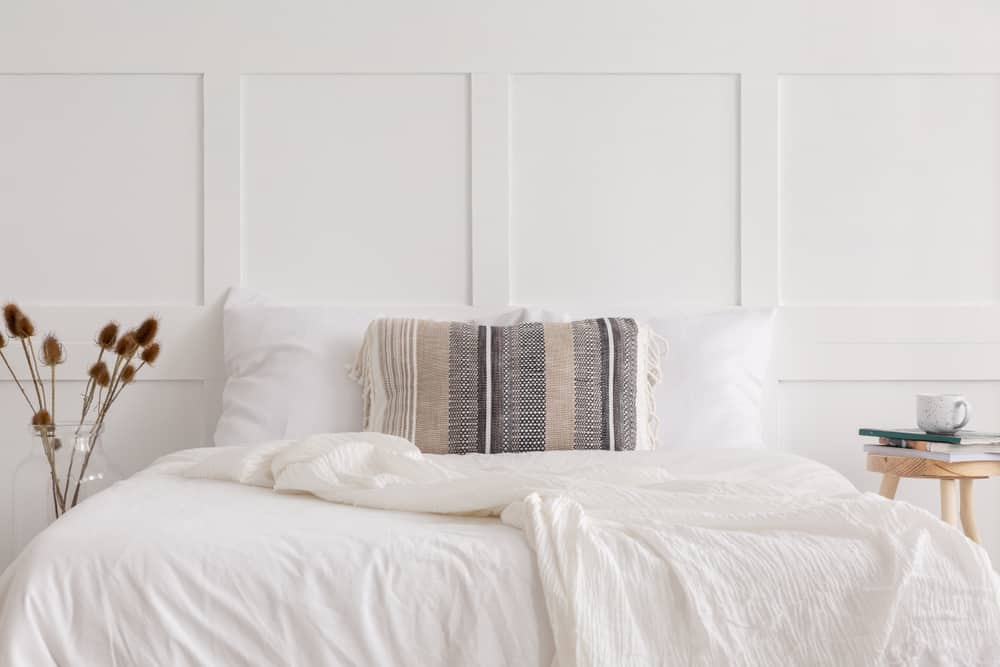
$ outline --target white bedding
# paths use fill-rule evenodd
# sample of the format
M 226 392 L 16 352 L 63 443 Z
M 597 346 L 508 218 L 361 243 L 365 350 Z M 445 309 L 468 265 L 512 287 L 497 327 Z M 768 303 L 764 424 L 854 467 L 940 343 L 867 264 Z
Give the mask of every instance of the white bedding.
M 612 470 L 607 461 L 632 463 L 640 483 L 668 480 L 660 490 L 570 482 L 558 496 L 545 494 L 511 506 L 504 518 L 525 533 L 494 518 L 407 513 L 359 508 L 222 481 L 183 478 L 185 471 L 266 483 L 259 465 L 248 465 L 247 450 L 205 449 L 178 453 L 88 501 L 44 532 L 0 578 L 0 665 L 231 665 L 252 664 L 549 665 L 556 651 L 555 626 L 562 656 L 599 664 L 612 654 L 616 664 L 654 664 L 695 647 L 695 663 L 713 664 L 727 647 L 779 645 L 789 649 L 776 664 L 801 664 L 809 656 L 844 657 L 884 644 L 883 659 L 900 646 L 910 647 L 911 665 L 964 651 L 956 664 L 996 663 L 996 581 L 984 552 L 921 510 L 857 494 L 846 480 L 824 466 L 775 452 L 747 451 L 608 453 L 604 452 L 448 458 L 443 486 L 454 491 L 471 473 L 502 482 L 459 508 L 466 511 L 508 504 L 502 487 L 537 484 L 540 464 L 551 479 L 599 477 L 625 482 L 631 473 Z M 331 486 L 329 474 L 337 469 L 316 440 L 285 451 L 281 471 L 299 470 L 282 483 L 332 495 L 348 490 L 374 505 L 453 502 L 436 481 L 404 492 L 407 470 L 389 469 L 376 459 Z M 615 567 L 601 566 L 601 549 L 625 536 L 634 548 L 616 552 Z M 653 630 L 659 653 L 617 660 L 624 645 L 648 645 Z M 818 646 L 806 640 L 822 634 L 853 637 L 854 644 Z M 638 590 L 652 593 L 631 598 L 611 603 L 613 596 Z M 769 654 L 735 653 L 734 665 Z M 810 564 L 816 568 L 808 582 L 800 576 Z M 636 570 L 642 559 L 660 570 Z M 873 520 L 851 513 L 861 507 Z M 765 479 L 770 487 L 748 487 Z M 554 593 L 568 590 L 561 604 Z

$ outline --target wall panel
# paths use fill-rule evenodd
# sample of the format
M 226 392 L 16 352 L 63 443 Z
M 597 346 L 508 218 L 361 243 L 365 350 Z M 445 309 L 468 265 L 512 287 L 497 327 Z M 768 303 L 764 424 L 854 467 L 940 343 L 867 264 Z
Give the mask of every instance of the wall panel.
M 18 251 L 5 253 L 0 264 L 0 284 L 15 286 L 18 299 L 38 303 L 97 303 L 194 305 L 202 303 L 202 103 L 200 75 L 69 75 L 24 75 L 0 75 L 0 237 Z
M 666 301 L 719 305 L 739 303 L 738 78 L 730 75 L 518 75 L 512 84 L 511 249 L 512 299 L 521 303 Z
M 1000 75 L 802 75 L 782 77 L 780 129 L 781 157 L 782 287 L 783 302 L 793 304 L 929 304 L 996 303 L 1000 297 L 1000 139 Z
M 243 215 L 245 258 L 244 273 L 248 285 L 295 295 L 358 303 L 424 302 L 464 304 L 470 301 L 469 163 L 468 78 L 463 75 L 330 75 L 252 75 L 243 79 Z

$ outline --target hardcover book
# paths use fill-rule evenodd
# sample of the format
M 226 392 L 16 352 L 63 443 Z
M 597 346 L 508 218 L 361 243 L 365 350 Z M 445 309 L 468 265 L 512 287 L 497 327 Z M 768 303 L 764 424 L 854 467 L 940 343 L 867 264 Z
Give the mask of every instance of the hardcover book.
M 913 449 L 913 450 L 944 453 L 949 452 L 976 453 L 995 453 L 1000 454 L 1000 444 L 960 444 L 956 445 L 918 440 L 905 440 L 880 437 L 879 444 L 885 446 Z
M 950 435 L 929 433 L 916 429 L 895 429 L 891 430 L 868 428 L 860 428 L 859 435 L 872 437 L 942 443 L 954 445 L 991 445 L 1000 444 L 1000 433 L 993 433 L 962 430 Z

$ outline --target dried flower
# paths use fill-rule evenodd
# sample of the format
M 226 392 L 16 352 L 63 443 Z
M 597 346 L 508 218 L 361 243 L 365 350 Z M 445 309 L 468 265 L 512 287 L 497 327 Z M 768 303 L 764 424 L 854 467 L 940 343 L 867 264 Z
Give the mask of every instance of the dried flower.
M 154 365 L 159 356 L 161 347 L 159 343 L 153 343 L 142 351 L 140 357 L 143 362 L 149 365 Z
M 117 340 L 119 325 L 113 321 L 105 325 L 98 334 L 97 341 L 98 346 L 105 350 L 111 350 L 115 345 Z
M 102 361 L 92 365 L 88 372 L 89 377 L 94 380 L 96 384 L 102 387 L 107 387 L 110 383 L 110 374 L 107 365 Z
M 150 316 L 140 324 L 140 325 L 135 331 L 135 337 L 138 345 L 145 348 L 153 342 L 158 331 L 159 322 L 156 317 Z
M 19 316 L 22 316 L 22 312 L 16 304 L 12 303 L 7 303 L 3 309 L 3 315 L 6 326 L 11 335 L 16 336 L 15 332 L 17 328 L 17 320 Z
M 9 303 L 4 306 L 3 313 L 5 323 L 10 334 L 15 337 L 21 338 L 25 338 L 33 336 L 35 331 L 33 323 L 31 321 L 15 303 Z
M 52 425 L 52 418 L 49 412 L 45 409 L 41 409 L 34 414 L 32 420 L 32 425 L 39 426 Z
M 116 345 L 115 352 L 120 356 L 131 356 L 137 350 L 138 345 L 134 331 L 129 331 L 119 338 Z
M 35 332 L 34 325 L 28 317 L 22 314 L 17 320 L 16 323 L 15 335 L 22 339 L 33 336 Z
M 54 366 L 65 362 L 65 354 L 63 346 L 54 335 L 50 333 L 44 339 L 42 345 L 42 360 L 44 365 L 49 366 Z
M 121 381 L 123 385 L 131 383 L 134 380 L 137 370 L 135 366 L 131 364 L 127 364 L 121 373 Z
M 6 346 L 7 342 L 4 336 L 0 332 L 0 349 L 4 348 Z

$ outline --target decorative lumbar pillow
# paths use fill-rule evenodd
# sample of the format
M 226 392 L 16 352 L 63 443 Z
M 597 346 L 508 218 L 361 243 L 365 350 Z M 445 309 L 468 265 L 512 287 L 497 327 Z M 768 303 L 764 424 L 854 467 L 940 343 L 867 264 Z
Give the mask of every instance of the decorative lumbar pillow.
M 351 375 L 362 385 L 364 429 L 405 437 L 426 453 L 495 453 L 579 449 L 633 450 L 654 448 L 656 429 L 652 390 L 659 380 L 660 343 L 648 328 L 626 318 L 603 318 L 564 323 L 528 323 L 511 326 L 493 326 L 411 319 L 379 319 L 370 323 Z

